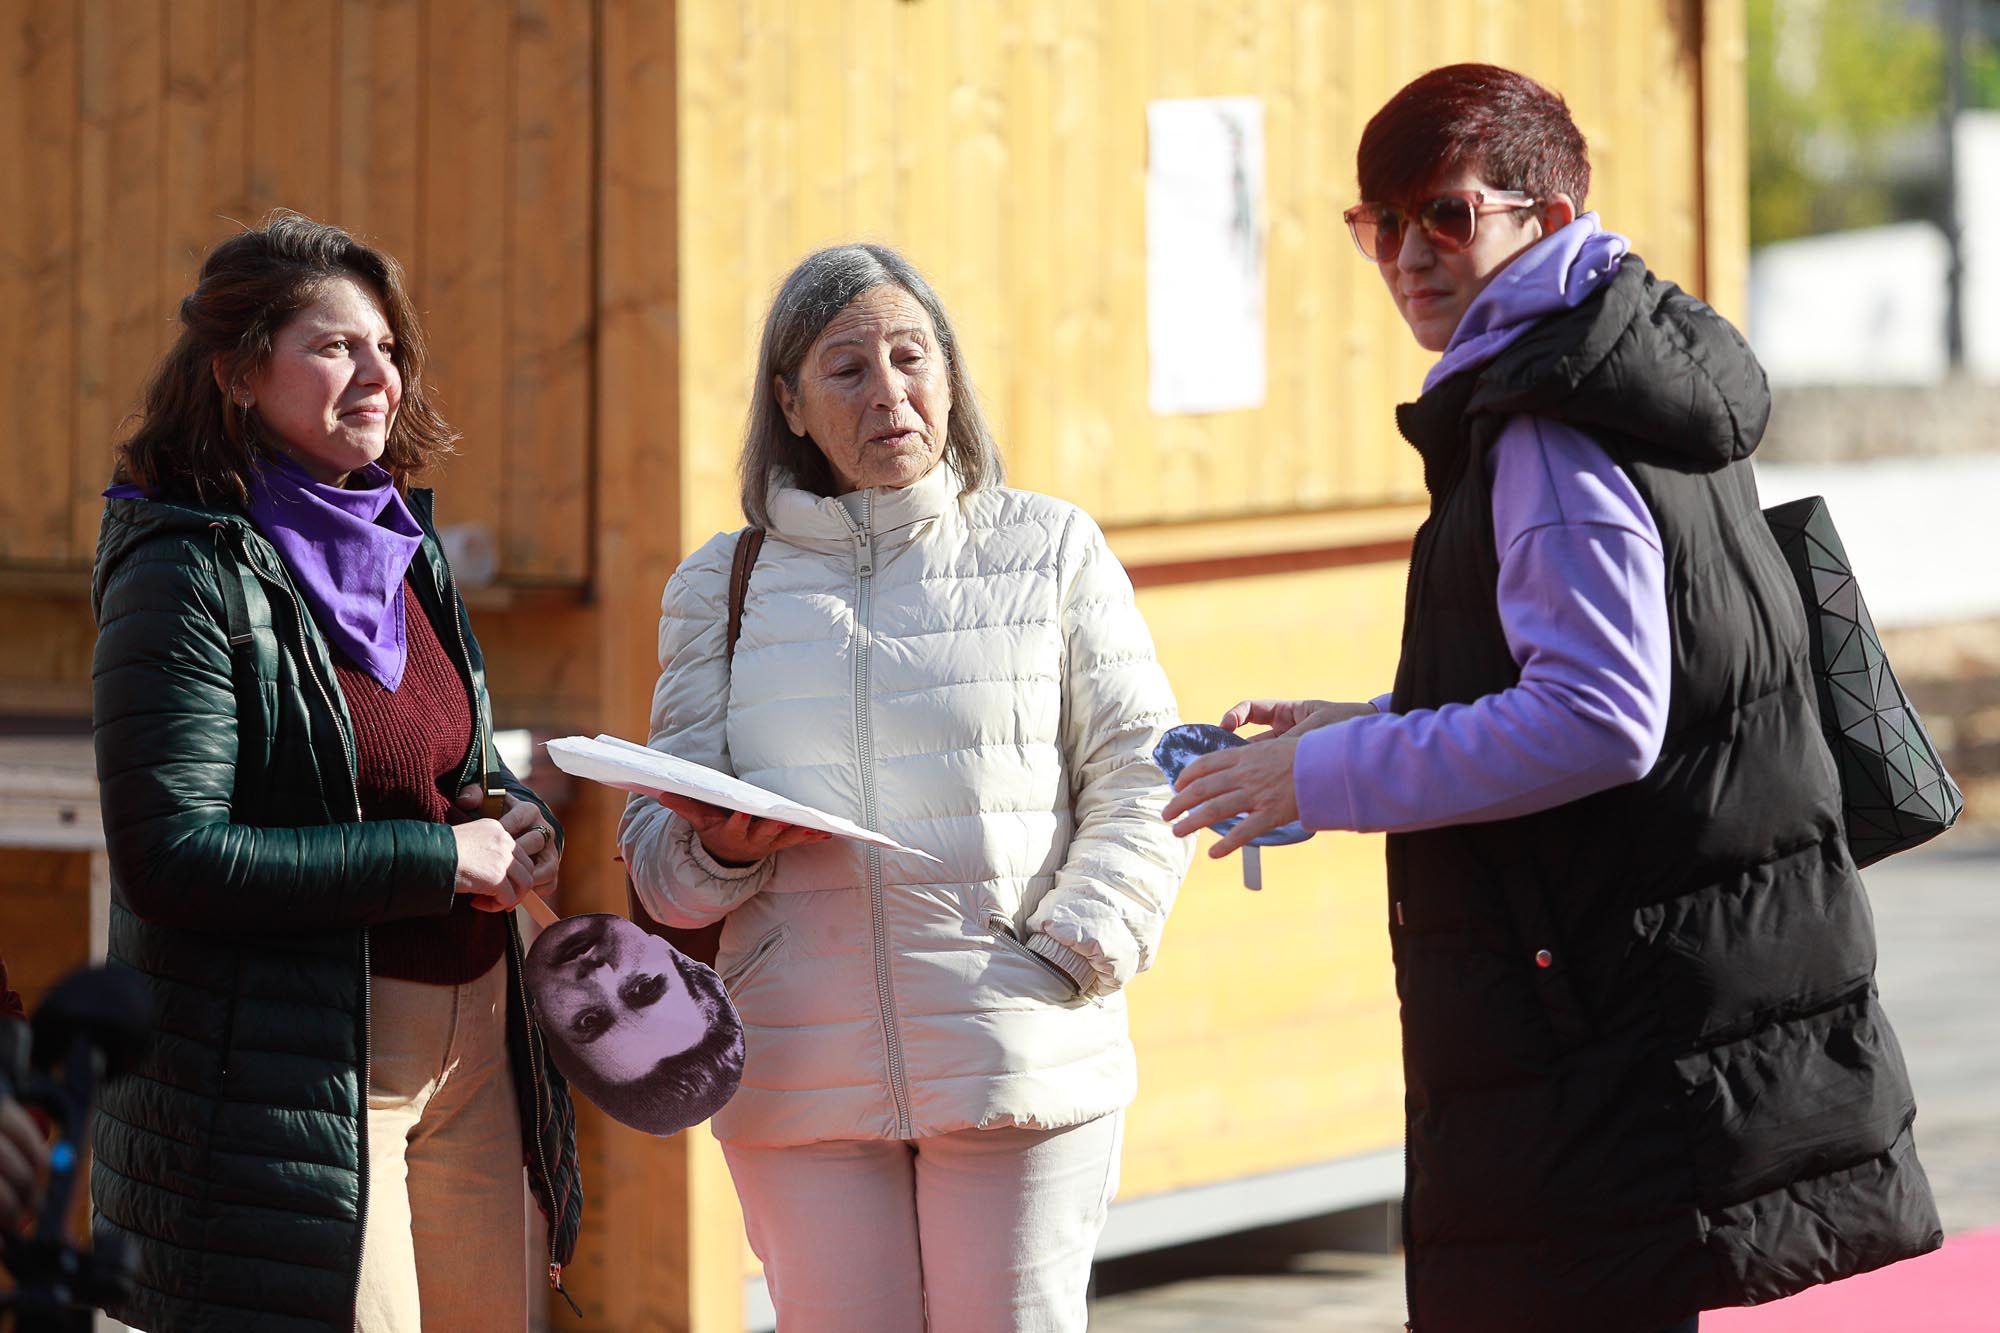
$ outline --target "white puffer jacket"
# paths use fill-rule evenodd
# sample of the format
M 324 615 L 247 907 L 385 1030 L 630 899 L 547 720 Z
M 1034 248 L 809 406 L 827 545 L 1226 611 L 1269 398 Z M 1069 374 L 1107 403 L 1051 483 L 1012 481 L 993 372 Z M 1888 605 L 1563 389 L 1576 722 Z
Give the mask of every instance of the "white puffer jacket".
M 841 1138 L 911 1138 L 975 1127 L 1065 1127 L 1121 1108 L 1135 1095 L 1136 1073 L 1120 986 L 1149 965 L 1190 853 L 1158 817 L 1170 791 L 1149 754 L 1176 707 L 1126 577 L 1088 515 L 1059 499 L 1003 488 L 960 494 L 957 477 L 943 465 L 909 488 L 865 492 L 858 522 L 840 500 L 782 488 L 771 495 L 772 526 L 753 572 L 732 668 L 725 649 L 729 573 L 738 534 L 720 534 L 682 564 L 665 589 L 651 745 L 865 824 L 942 858 L 943 866 L 838 840 L 795 847 L 747 869 L 724 868 L 707 855 L 687 823 L 646 797 L 632 800 L 620 827 L 622 849 L 644 905 L 664 923 L 697 927 L 727 914 L 718 965 L 747 1027 L 743 1087 L 713 1123 L 721 1139 L 776 1147 Z

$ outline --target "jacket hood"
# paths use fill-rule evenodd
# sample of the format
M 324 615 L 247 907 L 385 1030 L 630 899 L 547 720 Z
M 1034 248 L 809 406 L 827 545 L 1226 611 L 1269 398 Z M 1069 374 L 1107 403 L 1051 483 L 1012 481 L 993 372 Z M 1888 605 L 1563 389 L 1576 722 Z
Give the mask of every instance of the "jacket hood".
M 1547 416 L 1585 429 L 1598 428 L 1638 442 L 1660 464 L 1688 471 L 1712 471 L 1750 456 L 1760 441 L 1769 418 L 1770 395 L 1765 373 L 1740 333 L 1710 307 L 1651 274 L 1639 257 L 1627 255 L 1612 280 L 1572 311 L 1552 315 L 1514 341 L 1507 351 L 1479 370 L 1466 413 Z
M 170 500 L 117 496 L 107 499 L 101 523 L 92 575 L 92 616 L 99 615 L 106 586 L 117 569 L 132 552 L 151 539 L 173 535 L 199 535 L 222 524 L 249 529 L 248 518 L 240 512 L 206 508 Z

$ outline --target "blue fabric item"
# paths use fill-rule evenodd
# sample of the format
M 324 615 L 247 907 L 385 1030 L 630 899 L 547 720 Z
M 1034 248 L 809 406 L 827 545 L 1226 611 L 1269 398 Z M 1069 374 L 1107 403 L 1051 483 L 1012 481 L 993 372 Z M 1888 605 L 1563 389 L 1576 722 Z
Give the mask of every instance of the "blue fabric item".
M 318 483 L 295 463 L 281 457 L 258 468 L 251 489 L 249 517 L 258 530 L 277 548 L 322 634 L 337 651 L 388 690 L 395 690 L 403 676 L 407 652 L 402 584 L 424 534 L 386 470 L 373 463 L 348 475 L 346 487 Z
M 1181 772 L 1187 764 L 1200 755 L 1249 743 L 1243 738 L 1214 724 L 1190 723 L 1172 727 L 1164 732 L 1154 751 L 1154 760 L 1171 783 L 1177 783 Z M 1313 833 L 1300 822 L 1295 820 L 1250 840 L 1250 846 L 1290 845 L 1309 839 Z M 1224 837 L 1239 824 L 1243 816 L 1235 815 L 1210 826 L 1213 832 Z

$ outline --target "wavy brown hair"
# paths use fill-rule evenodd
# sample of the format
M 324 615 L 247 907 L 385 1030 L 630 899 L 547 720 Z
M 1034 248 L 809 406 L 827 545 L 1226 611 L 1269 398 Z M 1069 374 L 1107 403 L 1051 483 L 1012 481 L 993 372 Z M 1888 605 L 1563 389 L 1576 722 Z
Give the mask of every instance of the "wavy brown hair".
M 270 363 L 276 334 L 338 277 L 350 277 L 375 294 L 394 338 L 393 360 L 402 380 L 402 397 L 380 461 L 400 489 L 451 452 L 456 435 L 427 400 L 424 337 L 396 260 L 336 227 L 285 210 L 217 245 L 204 260 L 195 289 L 179 303 L 180 336 L 150 377 L 138 426 L 115 450 L 114 480 L 136 484 L 164 498 L 237 508 L 247 507 L 252 476 L 263 460 L 276 456 L 255 410 L 238 406 L 233 391 Z M 217 384 L 218 371 L 231 392 Z

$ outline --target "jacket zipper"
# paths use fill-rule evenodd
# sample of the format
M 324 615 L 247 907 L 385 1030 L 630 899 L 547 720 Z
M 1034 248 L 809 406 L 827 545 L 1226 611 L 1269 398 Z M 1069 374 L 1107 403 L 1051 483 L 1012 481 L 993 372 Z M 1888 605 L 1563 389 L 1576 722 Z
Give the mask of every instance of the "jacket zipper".
M 1410 1199 L 1411 1176 L 1409 1154 L 1409 1113 L 1406 1099 L 1402 1120 L 1402 1147 L 1403 1187 L 1398 1219 L 1403 1251 L 1403 1270 L 1406 1318 L 1403 1333 L 1415 1333 L 1413 1283 L 1410 1267 L 1412 1251 L 1412 1233 Z M 1399 898 L 1393 901 L 1393 934 L 1402 930 L 1405 924 L 1404 902 Z M 1407 1036 L 1399 1020 L 1399 1044 L 1405 1070 L 1408 1062 Z
M 564 1200 L 558 1197 L 558 1187 L 547 1160 L 542 1134 L 543 1114 L 542 1091 L 544 1086 L 541 1053 L 525 987 L 523 961 L 520 956 L 518 935 L 509 926 L 508 937 L 513 974 L 526 1026 L 531 1067 L 531 1081 L 535 1122 L 530 1131 L 552 1208 L 547 1234 L 549 1258 L 547 1274 L 549 1283 L 581 1319 L 583 1312 L 562 1283 L 563 1265 L 555 1258 L 558 1238 L 565 1213 Z
M 1403 1273 L 1405 1292 L 1405 1333 L 1416 1333 L 1413 1296 L 1414 1284 L 1410 1269 L 1412 1252 L 1411 1183 L 1409 1144 L 1409 1114 L 1406 1100 L 1402 1120 L 1402 1140 L 1403 1190 L 1398 1219 L 1403 1249 Z M 1406 576 L 1405 603 L 1406 622 L 1405 635 L 1413 601 L 1427 568 L 1431 553 L 1426 537 L 1433 525 L 1436 511 L 1433 497 L 1433 508 L 1413 537 L 1410 566 Z M 1392 935 L 1403 929 L 1405 922 L 1404 901 L 1398 897 L 1392 901 Z M 1413 448 L 1417 445 L 1398 413 L 1398 431 Z M 1398 1025 L 1404 1068 L 1408 1064 L 1407 1037 Z
M 1074 978 L 1058 964 L 1027 946 L 999 918 L 988 922 L 988 929 L 998 942 L 1011 952 L 1029 959 L 1053 977 L 1057 978 L 1075 994 L 1080 994 L 1080 990 Z
M 871 829 L 877 827 L 878 817 L 870 712 L 869 655 L 872 637 L 872 590 L 875 554 L 872 527 L 873 490 L 863 493 L 863 517 L 858 528 L 844 505 L 838 505 L 856 541 L 857 581 L 856 656 L 854 674 L 854 709 L 863 801 L 863 824 Z M 885 898 L 879 849 L 867 849 L 870 910 L 878 1000 L 883 1023 L 886 1058 L 896 1117 L 897 1138 L 906 1140 L 912 1137 L 910 1110 L 895 1013 L 886 922 Z

